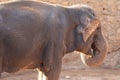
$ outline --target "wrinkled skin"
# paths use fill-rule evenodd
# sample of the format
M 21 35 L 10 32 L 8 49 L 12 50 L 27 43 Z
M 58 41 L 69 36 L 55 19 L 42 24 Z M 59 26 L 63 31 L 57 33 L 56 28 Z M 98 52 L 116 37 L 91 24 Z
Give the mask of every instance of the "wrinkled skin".
M 33 1 L 17 1 L 15 2 L 1 3 L 0 6 L 0 73 L 4 72 L 8 72 L 10 73 L 15 72 L 26 69 L 33 69 L 37 68 L 40 74 L 40 70 L 44 73 L 48 80 L 58 80 L 59 76 L 61 70 L 62 58 L 66 53 L 72 52 L 76 50 L 83 53 L 81 56 L 84 63 L 89 66 L 97 66 L 103 63 L 107 48 L 105 40 L 102 34 L 101 29 L 100 23 L 96 17 L 92 9 L 86 6 L 75 6 L 65 7 L 57 5 L 54 5 L 46 3 Z M 96 25 L 91 25 L 92 23 Z M 87 56 L 92 56 L 90 57 Z

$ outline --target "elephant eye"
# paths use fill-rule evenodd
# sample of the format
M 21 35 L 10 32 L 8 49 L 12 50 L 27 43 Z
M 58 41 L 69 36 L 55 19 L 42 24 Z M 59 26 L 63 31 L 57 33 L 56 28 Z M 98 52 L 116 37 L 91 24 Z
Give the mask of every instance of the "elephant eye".
M 92 16 L 96 16 L 93 10 L 91 12 Z
M 92 12 L 92 15 L 95 16 L 95 14 L 96 13 Z
M 90 15 L 91 20 L 92 19 L 95 19 L 96 17 L 95 13 L 94 12 L 93 10 Z

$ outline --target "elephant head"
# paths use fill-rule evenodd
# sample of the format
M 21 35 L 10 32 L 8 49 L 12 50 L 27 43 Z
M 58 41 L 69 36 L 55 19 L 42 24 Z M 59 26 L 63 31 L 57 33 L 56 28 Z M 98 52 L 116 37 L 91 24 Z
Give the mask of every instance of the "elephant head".
M 90 44 L 88 49 L 87 52 L 83 53 L 85 54 L 81 53 L 81 58 L 84 64 L 88 65 L 89 66 L 98 66 L 102 64 L 107 53 L 107 47 L 106 42 L 104 38 L 102 33 L 100 23 L 97 28 L 93 34 L 91 35 L 93 35 L 92 38 L 93 38 L 91 43 Z M 89 38 L 88 41 L 89 43 Z
M 74 33 L 75 31 L 75 38 L 74 43 L 75 43 L 74 45 L 77 51 L 82 52 L 81 54 L 81 58 L 84 64 L 88 65 L 89 66 L 97 66 L 103 63 L 103 61 L 107 53 L 107 45 L 104 37 L 101 30 L 101 26 L 100 22 L 97 18 L 92 8 L 85 6 L 81 6 L 83 7 L 79 7 L 79 10 L 77 7 L 77 9 L 79 12 L 80 13 L 76 15 L 79 15 L 75 18 L 77 19 L 77 17 L 79 21 L 77 23 L 77 28 L 76 26 Z

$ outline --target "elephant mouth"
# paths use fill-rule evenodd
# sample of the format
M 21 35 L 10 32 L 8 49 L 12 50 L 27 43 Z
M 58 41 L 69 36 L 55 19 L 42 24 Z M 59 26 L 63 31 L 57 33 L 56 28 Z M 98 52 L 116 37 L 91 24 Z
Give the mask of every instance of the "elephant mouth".
M 85 54 L 86 59 L 93 58 L 95 58 L 98 54 L 99 56 L 100 51 L 99 50 L 95 45 L 95 43 L 92 43 L 91 48 L 89 49 L 87 53 L 82 53 Z
M 89 51 L 87 56 L 92 57 L 90 58 L 95 58 L 98 54 L 99 56 L 100 51 L 95 45 L 95 43 L 92 43 L 90 51 Z

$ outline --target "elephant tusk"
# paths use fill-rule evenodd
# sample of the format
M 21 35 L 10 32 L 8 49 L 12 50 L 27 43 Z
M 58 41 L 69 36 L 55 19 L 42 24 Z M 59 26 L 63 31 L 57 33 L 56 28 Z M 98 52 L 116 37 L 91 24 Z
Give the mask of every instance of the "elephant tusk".
M 88 59 L 92 58 L 92 55 L 87 55 L 84 53 L 80 53 L 81 57 L 81 59 L 84 65 L 85 63 L 86 67 L 87 65 L 85 61 Z

